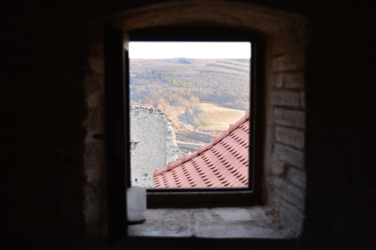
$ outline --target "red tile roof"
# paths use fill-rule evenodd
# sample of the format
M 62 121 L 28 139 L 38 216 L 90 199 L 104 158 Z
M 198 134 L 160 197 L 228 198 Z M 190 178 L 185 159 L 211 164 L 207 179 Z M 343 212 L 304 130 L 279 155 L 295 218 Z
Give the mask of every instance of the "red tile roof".
M 246 112 L 246 115 L 234 124 L 230 125 L 229 129 L 219 136 L 214 138 L 210 143 L 200 147 L 194 152 L 184 156 L 180 160 L 170 163 L 166 166 L 160 169 L 156 169 L 153 174 L 155 187 L 159 188 L 194 187 L 244 187 L 248 185 L 248 170 L 249 126 L 249 112 Z

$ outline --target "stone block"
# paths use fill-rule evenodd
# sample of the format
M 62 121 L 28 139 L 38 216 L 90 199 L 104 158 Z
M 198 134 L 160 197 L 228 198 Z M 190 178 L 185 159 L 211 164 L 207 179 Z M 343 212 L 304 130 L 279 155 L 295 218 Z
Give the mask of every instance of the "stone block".
M 220 238 L 266 238 L 283 239 L 295 237 L 296 233 L 286 226 L 279 223 L 272 222 L 265 214 L 265 208 L 260 206 L 252 206 L 254 207 L 234 208 L 191 209 L 148 209 L 146 212 L 146 220 L 143 224 L 132 225 L 128 226 L 129 235 L 136 236 L 154 236 L 177 237 L 193 237 Z
M 212 210 L 212 213 L 219 215 L 223 220 L 228 222 L 231 221 L 248 221 L 252 219 L 250 215 L 246 210 L 247 209 L 237 208 L 217 208 Z
M 283 87 L 287 89 L 303 89 L 304 87 L 305 82 L 304 81 L 304 76 L 303 72 L 285 72 L 287 73 L 283 73 Z
M 303 149 L 305 140 L 304 139 L 304 133 L 300 131 L 293 129 L 277 126 L 275 128 L 275 137 L 277 141 L 285 144 L 299 149 Z
M 275 175 L 279 175 L 283 174 L 284 170 L 284 162 L 274 160 L 271 167 L 271 173 Z
M 283 198 L 284 199 L 288 201 L 301 211 L 304 211 L 305 193 L 304 189 L 298 187 L 285 181 L 285 179 L 281 178 L 276 178 L 275 180 L 276 190 Z
M 153 237 L 157 236 L 180 237 L 191 237 L 192 235 L 191 228 L 189 223 L 177 223 L 170 221 L 161 221 L 161 222 L 137 224 L 128 226 L 128 232 L 129 236 L 153 236 Z
M 199 210 L 193 210 L 193 215 L 195 220 L 197 221 L 201 221 L 210 222 L 214 221 L 214 217 L 212 215 L 209 211 L 210 210 L 205 209 L 201 209 Z
M 274 111 L 274 122 L 277 124 L 294 127 L 299 128 L 304 128 L 305 126 L 305 115 L 303 111 L 298 111 L 290 110 L 279 108 L 275 108 Z
M 276 72 L 286 71 L 293 70 L 302 69 L 304 66 L 305 57 L 304 53 L 300 52 L 301 53 L 297 53 L 293 54 L 293 53 L 287 55 L 274 58 L 273 63 L 273 70 Z
M 265 238 L 284 239 L 292 237 L 291 231 L 287 228 L 280 225 L 279 227 L 273 226 L 268 227 L 255 225 L 245 222 L 210 223 L 206 223 L 200 221 L 195 224 L 196 235 L 197 237 L 208 238 Z
M 305 92 L 300 92 L 300 106 L 303 108 L 305 108 Z
M 283 86 L 283 77 L 284 77 L 282 73 L 276 73 L 278 74 L 274 74 L 273 77 L 273 86 L 276 88 L 282 88 Z
M 304 153 L 302 152 L 283 145 L 276 144 L 275 146 L 273 158 L 278 161 L 282 161 L 293 165 L 297 167 L 302 168 L 304 167 Z
M 146 222 L 144 223 L 166 222 L 185 223 L 189 222 L 189 215 L 190 211 L 185 209 L 147 209 L 146 214 Z
M 297 168 L 289 167 L 287 171 L 287 180 L 302 188 L 305 188 L 306 184 L 306 173 L 301 170 L 295 169 Z
M 292 230 L 299 232 L 301 229 L 304 218 L 304 216 L 302 212 L 294 206 L 283 200 L 281 200 L 281 204 L 279 208 L 279 212 L 282 224 L 290 226 Z
M 287 106 L 294 107 L 299 107 L 300 105 L 300 94 L 299 92 L 285 91 L 276 91 L 272 93 L 272 103 L 275 105 Z

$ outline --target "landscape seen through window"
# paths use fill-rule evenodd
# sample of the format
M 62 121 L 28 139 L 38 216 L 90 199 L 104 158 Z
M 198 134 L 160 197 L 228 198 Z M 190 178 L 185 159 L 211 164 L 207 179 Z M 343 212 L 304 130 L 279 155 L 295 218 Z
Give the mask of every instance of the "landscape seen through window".
M 250 97 L 250 70 L 251 42 L 130 42 L 129 47 L 130 107 L 131 185 L 149 188 L 195 188 L 248 187 L 248 149 Z

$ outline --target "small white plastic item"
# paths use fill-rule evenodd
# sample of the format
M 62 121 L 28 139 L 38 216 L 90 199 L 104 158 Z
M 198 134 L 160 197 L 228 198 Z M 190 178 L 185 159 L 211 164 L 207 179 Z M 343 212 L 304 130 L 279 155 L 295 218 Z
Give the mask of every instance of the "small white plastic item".
M 146 206 L 146 188 L 138 187 L 131 187 L 127 189 L 127 213 L 128 223 L 130 224 L 134 224 L 141 223 L 145 220 Z

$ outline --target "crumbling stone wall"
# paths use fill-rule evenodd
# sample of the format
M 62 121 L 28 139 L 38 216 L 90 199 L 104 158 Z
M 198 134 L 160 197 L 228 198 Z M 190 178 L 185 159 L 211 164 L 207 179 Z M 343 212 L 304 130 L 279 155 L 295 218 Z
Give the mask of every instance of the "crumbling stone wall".
M 130 127 L 131 129 L 130 134 L 131 142 L 137 142 L 134 149 L 131 152 L 131 180 L 132 186 L 140 186 L 150 188 L 154 187 L 153 180 L 153 174 L 154 170 L 166 166 L 169 162 L 177 160 L 178 156 L 178 147 L 175 140 L 175 135 L 172 123 L 163 112 L 149 107 L 139 106 L 132 105 L 130 111 Z

